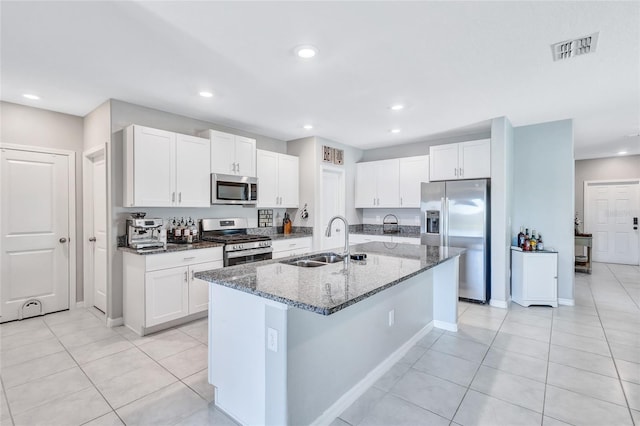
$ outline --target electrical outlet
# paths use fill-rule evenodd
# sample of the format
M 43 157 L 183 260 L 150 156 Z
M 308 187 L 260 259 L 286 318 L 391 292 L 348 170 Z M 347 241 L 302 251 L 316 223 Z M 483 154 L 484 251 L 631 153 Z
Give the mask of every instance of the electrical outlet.
M 275 352 L 279 351 L 278 350 L 278 331 L 272 328 L 268 328 L 267 331 L 267 347 L 270 351 Z
M 395 322 L 395 309 L 394 311 L 393 309 L 389 311 L 388 316 L 388 324 L 389 326 L 393 326 Z

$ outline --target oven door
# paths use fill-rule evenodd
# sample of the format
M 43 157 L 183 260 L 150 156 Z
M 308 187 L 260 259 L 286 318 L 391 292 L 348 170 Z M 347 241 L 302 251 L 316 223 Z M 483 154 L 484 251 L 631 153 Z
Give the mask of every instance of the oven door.
M 224 266 L 231 266 L 255 262 L 272 259 L 272 253 L 273 249 L 270 247 L 266 248 L 260 248 L 254 249 L 233 251 L 229 252 L 225 252 Z

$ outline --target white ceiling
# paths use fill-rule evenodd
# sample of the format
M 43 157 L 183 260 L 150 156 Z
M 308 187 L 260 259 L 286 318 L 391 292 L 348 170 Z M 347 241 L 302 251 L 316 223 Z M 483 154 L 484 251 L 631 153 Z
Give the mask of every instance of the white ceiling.
M 640 2 L 178 2 L 1 2 L 1 100 L 84 116 L 109 97 L 251 131 L 287 141 L 313 134 L 364 149 L 427 140 L 431 136 L 504 115 L 516 126 L 563 119 L 574 119 L 576 159 L 611 156 L 622 150 L 640 154 L 640 137 L 627 136 L 640 132 Z M 597 52 L 562 62 L 553 62 L 550 44 L 590 34 L 600 30 Z M 320 51 L 316 58 L 303 61 L 293 55 L 294 46 L 313 43 Z M 23 93 L 35 93 L 42 97 L 38 102 L 22 98 Z M 387 109 L 393 103 L 404 103 L 407 108 L 398 112 Z M 206 99 L 197 95 L 200 90 L 212 90 L 214 98 Z M 307 122 L 316 126 L 311 132 L 301 128 Z M 388 133 L 394 127 L 403 129 L 399 134 Z

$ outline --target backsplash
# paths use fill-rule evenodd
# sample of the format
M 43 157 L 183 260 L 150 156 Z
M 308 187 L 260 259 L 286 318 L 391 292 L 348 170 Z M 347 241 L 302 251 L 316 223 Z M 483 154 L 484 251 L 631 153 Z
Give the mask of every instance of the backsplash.
M 349 225 L 349 232 L 352 233 L 383 234 L 383 225 L 369 224 L 357 224 L 353 225 Z M 395 235 L 406 236 L 420 236 L 420 226 L 402 225 L 398 225 L 398 233 Z
M 284 233 L 283 226 L 274 226 L 270 227 L 248 228 L 246 233 L 257 235 L 271 235 L 282 234 Z M 292 233 L 313 235 L 313 227 L 292 226 Z

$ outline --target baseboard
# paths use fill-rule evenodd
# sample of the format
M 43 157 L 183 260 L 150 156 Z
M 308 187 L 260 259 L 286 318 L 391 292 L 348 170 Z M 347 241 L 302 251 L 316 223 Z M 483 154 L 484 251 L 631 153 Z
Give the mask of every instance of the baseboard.
M 575 306 L 575 300 L 573 299 L 558 298 L 558 304 L 560 305 L 571 306 Z
M 124 325 L 124 322 L 123 317 L 118 317 L 120 318 L 107 318 L 107 326 L 111 328 Z
M 414 345 L 434 328 L 434 322 L 432 321 L 426 325 L 404 344 L 379 364 L 360 381 L 344 394 L 321 415 L 312 422 L 313 426 L 328 425 L 361 396 L 411 349 Z
M 80 302 L 76 302 L 76 309 L 83 308 L 85 308 L 85 302 L 83 301 L 78 301 Z
M 447 331 L 456 332 L 458 331 L 458 326 L 456 325 L 458 324 L 441 321 L 435 320 L 433 322 L 433 326 L 436 328 L 442 329 Z
M 490 302 L 490 306 L 506 309 L 508 308 L 508 301 L 499 300 L 495 299 L 491 299 Z

